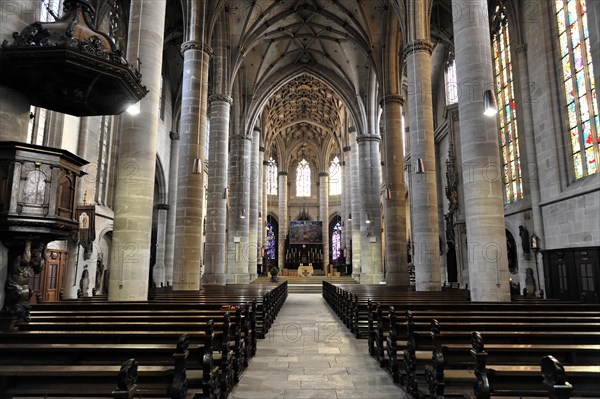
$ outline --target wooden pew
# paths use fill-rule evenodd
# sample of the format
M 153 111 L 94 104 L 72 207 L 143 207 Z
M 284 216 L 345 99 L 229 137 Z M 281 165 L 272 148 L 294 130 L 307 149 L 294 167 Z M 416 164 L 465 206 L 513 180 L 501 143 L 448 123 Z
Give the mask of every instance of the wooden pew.
M 198 393 L 193 397 L 217 398 L 220 394 L 218 382 L 218 367 L 213 364 L 212 351 L 209 347 L 200 355 L 202 367 L 197 371 L 188 371 L 189 344 L 188 337 L 184 335 L 179 338 L 170 364 L 146 364 L 139 366 L 134 359 L 127 360 L 120 368 L 115 363 L 99 364 L 80 363 L 67 365 L 34 363 L 22 364 L 6 364 L 6 357 L 0 367 L 0 389 L 2 399 L 29 395 L 44 396 L 109 397 L 108 394 L 118 398 L 146 397 L 187 398 L 188 386 Z M 44 352 L 49 360 L 55 353 L 50 347 Z M 208 323 L 206 335 L 212 334 L 212 323 Z M 116 390 L 114 383 L 116 374 L 119 373 L 119 382 Z

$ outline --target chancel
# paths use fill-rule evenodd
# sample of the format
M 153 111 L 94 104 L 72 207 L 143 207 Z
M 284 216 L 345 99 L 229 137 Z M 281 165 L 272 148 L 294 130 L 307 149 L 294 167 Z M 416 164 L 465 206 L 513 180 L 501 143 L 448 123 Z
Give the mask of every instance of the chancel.
M 305 397 L 331 398 L 478 397 L 597 397 L 600 387 L 600 171 L 600 118 L 596 86 L 600 76 L 600 0 L 25 0 L 1 3 L 0 40 L 0 397 L 188 398 Z

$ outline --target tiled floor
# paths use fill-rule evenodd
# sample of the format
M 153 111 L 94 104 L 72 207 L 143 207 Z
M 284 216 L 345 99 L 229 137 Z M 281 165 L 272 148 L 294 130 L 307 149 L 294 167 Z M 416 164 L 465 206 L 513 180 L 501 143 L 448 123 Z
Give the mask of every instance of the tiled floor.
M 310 398 L 326 399 L 361 398 L 385 398 L 402 399 L 406 396 L 401 389 L 393 383 L 386 371 L 380 368 L 375 360 L 368 355 L 367 341 L 355 339 L 327 305 L 320 294 L 289 294 L 287 299 L 275 323 L 266 339 L 258 341 L 257 353 L 232 393 L 229 399 Z

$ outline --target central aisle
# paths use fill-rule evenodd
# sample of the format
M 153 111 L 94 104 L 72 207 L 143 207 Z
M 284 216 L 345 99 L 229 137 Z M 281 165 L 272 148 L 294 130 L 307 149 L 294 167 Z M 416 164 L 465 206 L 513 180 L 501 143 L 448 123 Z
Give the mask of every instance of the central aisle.
M 367 340 L 357 340 L 330 309 L 320 294 L 289 294 L 266 339 L 258 340 L 257 353 L 251 360 L 239 383 L 230 396 L 231 399 L 308 398 L 328 399 L 361 398 L 386 398 L 401 399 L 406 397 L 402 390 L 392 382 L 391 378 L 384 369 L 380 368 L 375 359 L 368 355 Z

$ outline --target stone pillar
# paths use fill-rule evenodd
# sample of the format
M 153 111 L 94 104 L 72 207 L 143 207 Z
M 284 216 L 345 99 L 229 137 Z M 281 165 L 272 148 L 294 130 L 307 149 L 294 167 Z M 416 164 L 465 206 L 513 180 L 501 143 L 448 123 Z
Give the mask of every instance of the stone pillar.
M 342 189 L 343 210 L 342 215 L 343 226 L 342 235 L 344 246 L 346 250 L 346 256 L 345 263 L 347 266 L 347 271 L 352 262 L 352 258 L 350 253 L 352 237 L 352 220 L 347 219 L 352 211 L 351 203 L 352 205 L 351 173 L 350 169 L 351 165 L 351 146 L 347 146 L 343 148 L 344 154 L 342 164 L 342 180 L 343 184 Z
M 198 290 L 200 286 L 200 281 L 202 262 L 203 232 L 203 213 L 205 193 L 204 184 L 204 167 L 208 79 L 209 61 L 212 51 L 207 45 L 197 41 L 187 41 L 182 44 L 182 50 L 184 58 L 182 100 L 180 124 L 181 149 L 178 173 L 176 219 L 176 233 L 173 290 Z M 199 170 L 195 174 L 193 169 L 195 158 L 200 160 Z
M 266 197 L 266 179 L 267 167 L 264 166 L 265 148 L 259 145 L 259 154 L 257 162 L 260 167 L 258 185 L 258 207 L 260 214 L 257 223 L 257 239 L 258 257 L 257 262 L 259 270 L 262 272 L 263 264 L 262 248 L 265 241 L 265 228 L 264 228 L 266 221 L 265 205 Z
M 207 199 L 206 234 L 205 270 L 202 279 L 204 285 L 226 285 L 226 279 L 225 275 L 227 239 L 227 213 L 229 154 L 228 150 L 230 111 L 232 103 L 231 97 L 222 95 L 211 95 L 210 100 L 211 105 L 210 110 L 211 130 L 209 148 L 209 161 Z
M 0 141 L 13 141 L 26 142 L 29 123 L 30 107 L 30 103 L 26 96 L 17 91 L 0 85 Z M 10 44 L 14 40 L 12 36 L 14 32 L 21 32 L 27 25 L 40 20 L 41 3 L 37 0 L 25 0 L 16 2 L 2 2 L 0 6 L 0 42 L 7 40 Z
M 351 208 L 352 216 L 351 225 L 352 229 L 351 233 L 352 239 L 352 276 L 356 281 L 360 281 L 361 269 L 361 226 L 365 222 L 360 218 L 362 197 L 360 192 L 359 181 L 359 164 L 358 145 L 356 141 L 357 131 L 352 129 L 349 133 L 349 137 L 351 145 L 351 149 L 350 166 L 352 179 L 351 180 Z
M 431 84 L 431 60 L 432 44 L 427 40 L 418 40 L 410 43 L 406 46 L 404 53 L 407 63 L 409 86 L 408 92 L 410 120 L 410 148 L 412 164 L 411 187 L 412 219 L 412 234 L 414 247 L 413 262 L 415 269 L 416 291 L 441 291 L 440 270 L 438 205 L 436 181 L 435 150 Z M 419 158 L 423 161 L 425 173 L 416 173 Z
M 520 133 L 525 139 L 527 162 L 522 165 L 522 175 L 526 186 L 529 190 L 531 201 L 533 225 L 533 232 L 538 238 L 539 249 L 543 249 L 544 239 L 545 236 L 542 211 L 540 206 L 541 198 L 538 174 L 537 158 L 534 133 L 535 133 L 533 113 L 531 99 L 529 72 L 527 57 L 527 45 L 522 44 L 516 47 L 518 72 L 521 90 L 521 98 L 529 100 L 521 101 L 524 126 Z M 542 252 L 534 253 L 536 264 L 536 284 L 538 290 L 543 289 L 546 293 L 545 284 Z
M 99 153 L 99 129 L 101 117 L 82 117 L 80 120 L 79 133 L 79 140 L 77 154 L 83 158 L 90 161 L 90 164 L 81 167 L 87 174 L 78 180 L 76 191 L 76 203 L 84 203 L 84 195 L 87 203 L 95 203 L 98 168 L 97 162 Z M 78 283 L 84 267 L 86 263 L 90 266 L 93 262 L 93 269 L 95 269 L 95 265 L 97 253 L 94 255 L 94 259 L 85 260 L 83 255 L 84 251 L 82 247 L 75 241 L 69 239 L 67 242 L 67 249 L 69 253 L 66 270 L 64 277 L 64 289 L 63 298 L 68 299 L 73 299 L 77 298 Z M 108 263 L 108 258 L 104 260 Z
M 165 251 L 166 239 L 167 216 L 169 209 L 169 204 L 156 204 L 157 230 L 157 238 L 155 255 L 156 259 L 153 267 L 152 274 L 153 284 L 157 287 L 161 287 L 166 285 Z
M 266 260 L 266 247 L 267 243 L 266 236 L 266 226 L 268 219 L 268 197 L 267 186 L 269 167 L 268 157 L 265 152 L 263 163 L 263 175 L 262 210 L 263 216 L 261 236 L 263 240 L 263 244 L 265 247 L 263 259 L 263 274 L 267 274 L 268 263 Z
M 257 230 L 259 223 L 258 219 L 259 209 L 259 187 L 260 171 L 259 156 L 260 130 L 255 126 L 251 149 L 249 168 L 249 185 L 250 189 L 249 196 L 249 209 L 248 211 L 249 221 L 248 260 L 249 281 L 254 281 L 257 277 L 257 267 L 258 249 L 259 251 Z
M 406 256 L 406 203 L 405 199 L 406 189 L 404 181 L 404 164 L 402 132 L 402 107 L 405 99 L 396 95 L 389 95 L 381 99 L 381 105 L 383 109 L 386 160 L 385 164 L 387 181 L 386 182 L 387 192 L 384 196 L 385 206 L 385 246 L 386 281 L 387 285 L 410 286 L 410 281 Z
M 361 246 L 360 262 L 361 268 L 360 283 L 365 284 L 376 284 L 384 280 L 383 271 L 380 198 L 380 174 L 381 162 L 379 148 L 380 136 L 371 134 L 362 134 L 357 137 L 359 164 L 359 181 L 360 187 L 359 192 L 362 199 L 359 213 Z
M 248 265 L 249 225 L 249 189 L 250 185 L 249 164 L 251 144 L 250 138 L 238 133 L 230 139 L 230 163 L 229 175 L 230 193 L 228 226 L 227 271 L 227 284 L 245 284 L 249 283 Z
M 176 221 L 177 193 L 177 179 L 179 155 L 179 145 L 180 135 L 176 132 L 170 132 L 171 146 L 170 154 L 168 203 L 169 207 L 167 218 L 165 249 L 165 279 L 168 286 L 173 285 L 173 270 L 175 249 Z
M 326 172 L 319 172 L 319 200 L 320 218 L 322 222 L 323 246 L 323 254 L 324 270 L 328 270 L 327 267 L 330 263 L 329 254 L 329 174 Z
M 501 172 L 495 170 L 489 171 L 490 166 L 498 167 L 500 157 L 496 119 L 483 116 L 483 97 L 484 89 L 494 89 L 494 79 L 492 73 L 492 62 L 487 0 L 477 0 L 466 2 L 462 0 L 452 0 L 458 87 L 463 88 L 459 98 L 459 105 L 462 163 L 463 161 L 463 189 L 464 193 L 469 263 L 469 276 L 471 296 L 471 301 L 510 301 L 509 279 L 501 180 L 487 177 L 496 176 Z
M 288 231 L 288 227 L 289 223 L 288 218 L 288 173 L 285 171 L 278 171 L 278 199 L 279 217 L 278 248 L 278 266 L 281 273 L 285 266 L 285 242 Z
M 161 79 L 164 25 L 166 2 L 162 1 L 145 2 L 141 17 L 131 19 L 129 29 L 130 34 L 127 53 L 130 59 L 140 58 L 143 81 L 150 92 L 140 101 L 140 115 L 133 116 L 125 113 L 121 117 L 120 139 L 118 149 L 119 168 L 117 172 L 115 191 L 115 210 L 111 270 L 109 282 L 109 301 L 138 301 L 147 299 L 150 262 L 150 254 L 157 138 L 158 128 L 160 92 L 159 88 Z M 131 13 L 138 12 L 140 8 L 140 1 L 131 1 Z

